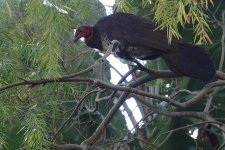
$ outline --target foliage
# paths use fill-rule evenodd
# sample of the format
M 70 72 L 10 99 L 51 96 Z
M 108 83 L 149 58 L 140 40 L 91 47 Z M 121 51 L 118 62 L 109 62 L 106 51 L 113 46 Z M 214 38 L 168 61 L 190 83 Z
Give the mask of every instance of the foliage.
M 27 113 L 24 118 L 23 125 L 24 127 L 21 129 L 25 131 L 24 136 L 24 146 L 28 148 L 29 149 L 34 149 L 38 150 L 42 149 L 46 149 L 46 148 L 48 145 L 48 138 L 46 121 L 43 119 L 44 115 L 45 114 L 40 114 L 37 112 L 35 112 L 35 107 L 37 106 L 33 106 Z
M 208 0 L 202 1 L 199 2 L 194 0 L 192 1 L 185 0 L 183 1 L 178 0 L 176 1 L 169 1 L 159 0 L 155 2 L 155 20 L 160 23 L 160 24 L 159 28 L 164 29 L 165 27 L 167 28 L 169 43 L 170 43 L 172 39 L 172 35 L 179 39 L 181 36 L 179 33 L 178 29 L 178 25 L 181 25 L 184 29 L 185 25 L 186 24 L 190 24 L 190 23 L 195 27 L 193 27 L 195 35 L 194 40 L 196 42 L 199 44 L 204 43 L 212 43 L 212 42 L 209 37 L 208 32 L 211 31 L 209 26 L 205 19 L 209 18 L 207 14 L 204 13 L 204 9 L 208 9 Z M 212 0 L 210 2 L 213 4 Z
M 209 17 L 205 12 L 208 8 L 210 4 L 214 5 L 212 0 L 203 0 L 199 2 L 198 0 L 146 0 L 142 0 L 141 3 L 140 3 L 136 5 L 137 8 L 141 6 L 142 7 L 146 9 L 153 7 L 154 19 L 159 25 L 157 29 L 162 29 L 166 28 L 168 37 L 168 42 L 171 43 L 172 39 L 173 36 L 178 39 L 182 37 L 179 30 L 180 27 L 185 28 L 186 25 L 189 24 L 193 25 L 193 31 L 195 35 L 194 40 L 197 44 L 208 43 L 212 43 L 211 38 L 210 40 L 209 34 L 211 31 L 209 25 L 206 20 L 210 18 Z M 119 10 L 128 11 L 134 12 L 133 11 L 132 6 L 136 6 L 134 1 L 122 0 L 118 0 Z
M 159 25 L 155 30 L 167 29 L 168 41 L 170 43 L 173 37 L 184 40 L 186 42 L 194 42 L 197 44 L 209 44 L 204 46 L 215 63 L 216 68 L 219 68 L 219 64 L 223 63 L 223 56 L 220 54 L 223 53 L 221 44 L 225 41 L 220 40 L 222 36 L 224 36 L 221 25 L 222 17 L 221 19 L 222 14 L 225 9 L 225 4 L 223 0 L 214 1 L 212 0 L 200 0 L 202 1 L 194 0 L 140 0 L 142 1 L 134 0 L 131 1 L 127 0 L 117 0 L 117 11 L 123 11 L 133 13 L 154 21 Z M 224 141 L 223 133 L 215 127 L 208 127 L 204 132 L 204 127 L 197 125 L 192 128 L 188 128 L 172 131 L 177 128 L 182 128 L 188 125 L 194 125 L 200 121 L 192 118 L 177 118 L 179 119 L 172 118 L 171 122 L 167 124 L 165 121 L 159 121 L 159 117 L 158 117 L 152 121 L 149 126 L 145 127 L 147 139 L 149 139 L 148 148 L 153 149 L 156 145 L 158 149 L 171 149 L 175 150 L 182 149 L 215 149 L 218 145 L 213 145 L 212 138 L 218 143 L 222 144 Z M 150 82 L 144 85 L 144 88 L 147 92 L 149 88 L 154 88 L 156 93 L 162 95 L 167 95 L 179 102 L 185 102 L 194 97 L 204 86 L 206 84 L 196 80 L 182 77 L 183 78 L 169 79 L 158 79 Z M 208 113 L 214 116 L 212 117 L 220 118 L 224 118 L 224 101 L 222 102 L 220 98 L 224 98 L 221 94 L 224 89 L 219 88 L 219 91 L 208 95 L 213 97 L 211 109 L 213 111 Z M 207 98 L 202 98 L 204 100 L 185 109 L 175 109 L 172 105 L 172 110 L 181 112 L 192 111 L 197 112 L 205 110 Z M 168 69 L 164 62 L 160 59 L 152 60 L 145 64 L 146 67 L 156 70 L 163 70 Z M 199 130 L 200 137 L 196 140 L 190 137 L 189 130 L 198 128 Z M 159 105 L 163 104 L 165 110 L 171 110 L 170 105 L 154 99 L 154 103 Z M 142 76 L 146 73 L 140 72 L 139 75 Z M 155 141 L 160 138 L 159 143 L 155 143 Z M 215 106 L 219 108 L 213 109 L 212 107 Z M 221 70 L 225 69 L 224 64 Z M 161 126 L 163 124 L 163 129 Z
M 101 58 L 98 53 L 89 49 L 81 43 L 74 45 L 73 40 L 74 29 L 82 23 L 92 24 L 105 15 L 105 10 L 102 4 L 97 0 L 86 0 L 78 1 L 70 0 L 66 1 L 60 0 L 50 0 L 46 1 L 40 0 L 1 0 L 0 7 L 0 88 L 8 84 L 22 80 L 38 79 L 45 78 L 58 77 L 82 70 L 95 63 L 96 59 Z M 66 117 L 70 115 L 72 109 L 77 105 L 78 98 L 95 88 L 85 84 L 79 84 L 65 83 L 61 84 L 53 83 L 41 86 L 29 87 L 24 86 L 12 89 L 1 93 L 0 100 L 0 149 L 17 149 L 24 146 L 30 149 L 49 149 L 51 138 L 55 133 L 58 128 L 62 125 Z M 63 132 L 56 141 L 74 142 L 80 142 L 82 135 L 78 129 L 76 132 L 71 132 L 74 128 L 71 121 L 68 127 L 68 132 Z M 110 78 L 109 65 L 106 61 L 104 79 L 108 81 Z M 83 75 L 90 77 L 95 77 L 99 76 L 99 68 L 95 68 L 94 72 Z M 93 103 L 94 95 L 90 95 L 87 105 Z M 72 136 L 69 140 L 70 133 L 77 134 L 77 139 L 74 140 Z M 114 129 L 109 128 L 110 132 Z M 99 112 L 98 117 L 102 115 Z M 85 121 L 83 125 L 88 124 Z
M 72 143 L 78 145 L 95 133 L 99 126 L 105 119 L 117 101 L 107 100 L 102 100 L 96 103 L 97 91 L 101 91 L 101 97 L 110 96 L 110 90 L 102 92 L 102 87 L 95 83 L 100 77 L 100 66 L 92 67 L 93 71 L 82 74 L 77 78 L 71 78 L 70 82 L 57 82 L 60 77 L 64 77 L 88 68 L 94 64 L 101 57 L 99 53 L 87 47 L 80 40 L 77 44 L 73 44 L 74 29 L 81 24 L 93 24 L 100 18 L 106 15 L 103 5 L 97 0 L 0 0 L 0 88 L 16 83 L 24 82 L 29 85 L 14 86 L 6 90 L 0 91 L 0 149 L 16 149 L 25 147 L 32 150 L 49 149 L 59 144 L 67 144 Z M 142 111 L 143 119 L 135 125 L 136 133 L 131 133 L 127 128 L 125 118 L 120 111 L 111 117 L 110 123 L 105 127 L 103 133 L 93 146 L 97 149 L 144 149 L 152 149 L 156 146 L 160 149 L 193 149 L 197 147 L 204 149 L 212 149 L 216 147 L 210 140 L 211 136 L 218 140 L 221 145 L 224 141 L 220 127 L 211 126 L 201 127 L 200 119 L 183 117 L 173 118 L 155 112 L 153 108 L 139 104 L 138 106 Z M 221 38 L 222 30 L 217 23 L 221 20 L 221 15 L 225 5 L 224 1 L 202 0 L 117 0 L 117 8 L 127 12 L 131 12 L 155 21 L 159 24 L 158 29 L 167 29 L 169 42 L 172 40 L 172 36 L 179 38 L 183 37 L 186 42 L 194 41 L 198 44 L 204 44 L 213 42 L 213 44 L 206 47 L 217 67 L 221 64 Z M 171 79 L 159 79 L 145 84 L 136 88 L 144 91 L 162 96 L 166 95 L 178 102 L 185 102 L 194 97 L 203 87 L 206 83 L 187 78 L 173 78 Z M 224 88 L 218 88 L 217 91 L 210 92 L 208 96 L 204 97 L 198 103 L 183 109 L 174 106 L 159 99 L 147 98 L 154 106 L 162 111 L 175 112 L 202 112 L 205 108 L 208 98 L 212 98 L 209 114 L 214 118 L 220 118 L 224 123 Z M 157 70 L 164 70 L 169 68 L 159 59 L 147 62 L 144 66 Z M 178 129 L 187 125 L 193 125 L 194 129 L 205 129 L 201 138 L 196 140 L 190 137 L 189 131 L 193 128 Z M 105 61 L 104 68 L 103 80 L 109 83 L 110 77 L 110 67 L 109 62 Z M 46 79 L 55 79 L 54 82 L 42 84 L 28 84 L 30 80 L 42 81 Z M 97 79 L 92 82 L 72 82 L 79 79 Z M 147 74 L 137 71 L 137 77 L 142 77 Z M 149 89 L 154 88 L 154 93 Z M 223 65 L 221 70 L 225 70 Z

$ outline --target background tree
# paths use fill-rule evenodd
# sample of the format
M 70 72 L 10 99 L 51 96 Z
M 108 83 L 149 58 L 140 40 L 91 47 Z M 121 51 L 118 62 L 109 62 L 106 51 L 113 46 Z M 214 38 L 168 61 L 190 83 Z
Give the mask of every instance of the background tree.
M 225 2 L 221 0 L 153 0 L 116 0 L 115 11 L 122 11 L 131 12 L 155 21 L 159 24 L 159 29 L 163 28 L 168 30 L 168 43 L 174 38 L 181 38 L 188 42 L 194 42 L 198 44 L 204 44 L 214 61 L 217 68 L 216 80 L 211 83 L 204 83 L 185 77 L 175 78 L 173 73 L 166 71 L 162 72 L 157 70 L 167 69 L 165 64 L 160 60 L 148 61 L 145 66 L 156 70 L 154 75 L 138 71 L 132 74 L 134 79 L 127 85 L 122 86 L 110 84 L 109 62 L 105 61 L 103 65 L 98 59 L 102 56 L 97 52 L 84 46 L 82 42 L 73 44 L 74 28 L 81 24 L 93 24 L 100 18 L 106 15 L 104 7 L 98 0 L 69 0 L 65 1 L 59 0 L 0 0 L 0 113 L 0 149 L 7 149 L 69 149 L 84 149 L 88 147 L 92 149 L 173 149 L 223 149 L 225 144 L 224 109 L 224 88 L 225 82 L 224 65 L 225 37 Z M 135 97 L 144 118 L 134 126 L 135 132 L 131 132 L 127 129 L 124 117 L 118 109 L 128 97 Z M 197 139 L 190 138 L 190 132 L 198 130 L 199 135 Z M 115 95 L 110 94 L 117 90 Z
M 139 1 L 117 0 L 117 7 L 120 11 L 133 12 L 137 14 L 153 20 L 158 24 L 158 29 L 167 29 L 169 43 L 174 38 L 181 38 L 186 41 L 202 45 L 207 49 L 215 63 L 216 68 L 220 71 L 224 71 L 224 14 L 225 6 L 224 1 L 219 0 L 213 1 L 204 0 L 202 1 L 191 0 L 193 1 L 177 0 L 173 1 L 155 0 L 150 1 L 146 0 Z M 193 147 L 203 147 L 203 149 L 211 149 L 217 147 L 211 143 L 213 138 L 214 139 L 224 140 L 223 134 L 213 127 L 206 124 L 199 127 L 199 135 L 197 140 L 193 141 L 190 135 L 186 134 L 189 128 L 186 130 L 179 130 L 180 133 L 166 132 L 168 134 L 160 134 L 161 138 L 157 135 L 169 129 L 168 128 L 172 129 L 182 127 L 188 124 L 193 124 L 197 122 L 191 118 L 178 118 L 168 121 L 166 127 L 164 121 L 159 121 L 155 124 L 150 125 L 148 129 L 150 133 L 154 133 L 151 137 L 151 141 L 158 141 L 161 149 L 168 149 L 169 146 L 172 149 L 187 149 Z M 182 102 L 186 101 L 195 95 L 203 88 L 204 84 L 193 79 L 181 78 L 177 78 L 174 80 L 165 80 L 159 79 L 149 84 L 145 84 L 143 88 L 146 89 L 160 89 L 156 91 L 161 94 L 171 97 L 176 97 L 175 100 Z M 198 111 L 209 112 L 213 115 L 215 115 L 219 118 L 223 118 L 223 106 L 217 95 L 224 93 L 223 88 L 216 88 L 204 99 L 208 101 L 195 104 L 179 111 Z M 157 69 L 165 69 L 165 64 L 160 60 L 147 62 L 146 66 Z M 157 124 L 159 127 L 163 126 L 163 128 L 156 128 Z M 166 88 L 166 83 L 170 86 Z M 163 103 L 155 101 L 160 104 L 164 104 Z M 170 107 L 170 105 L 166 105 L 166 107 Z M 161 141 L 168 141 L 165 143 Z

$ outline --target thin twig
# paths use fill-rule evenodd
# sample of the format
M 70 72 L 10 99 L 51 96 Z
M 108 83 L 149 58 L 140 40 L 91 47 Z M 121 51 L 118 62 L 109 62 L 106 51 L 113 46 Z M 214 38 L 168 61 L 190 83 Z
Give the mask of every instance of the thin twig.
M 50 83 L 57 82 L 82 82 L 82 81 L 86 82 L 90 82 L 90 79 L 92 80 L 91 82 L 95 81 L 95 79 L 94 78 L 82 78 L 73 78 L 81 75 L 93 71 L 94 64 L 88 68 L 76 73 L 60 77 L 56 78 L 43 79 L 33 80 L 26 80 L 30 82 L 29 83 L 24 81 L 19 82 L 10 84 L 2 87 L 0 87 L 0 91 L 3 91 L 7 89 L 13 88 L 18 86 L 27 85 L 38 85 Z M 154 80 L 160 78 L 167 78 L 178 77 L 178 75 L 170 71 L 153 71 L 156 73 L 152 76 L 149 76 L 149 75 L 139 78 L 143 81 L 141 84 L 145 83 L 145 82 Z M 218 79 L 225 80 L 225 73 L 221 72 L 222 71 L 217 71 L 216 74 L 216 76 Z M 134 82 L 136 82 L 135 80 Z
M 71 114 L 68 118 L 57 131 L 54 135 L 51 140 L 51 142 L 54 141 L 54 140 L 56 137 L 61 131 L 69 121 L 70 119 L 71 121 L 71 119 L 75 114 L 78 110 L 80 106 L 89 95 L 97 91 L 95 90 L 92 91 L 84 95 L 77 104 L 75 108 Z
M 223 124 L 217 121 L 213 121 L 213 120 L 210 121 L 206 120 L 208 121 L 204 121 L 196 123 L 195 123 L 181 127 L 170 130 L 160 134 L 159 136 L 158 134 L 158 136 L 154 142 L 155 143 L 159 138 L 161 136 L 165 134 L 171 133 L 181 130 L 190 128 L 195 126 L 199 126 L 199 125 L 207 123 L 207 124 L 210 123 L 215 123 L 219 125 Z M 223 132 L 225 132 L 222 128 L 221 130 Z

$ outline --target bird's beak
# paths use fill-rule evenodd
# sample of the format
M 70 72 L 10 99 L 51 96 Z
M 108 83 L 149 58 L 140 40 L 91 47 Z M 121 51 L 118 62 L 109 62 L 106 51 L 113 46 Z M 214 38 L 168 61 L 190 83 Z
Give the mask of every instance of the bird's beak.
M 76 42 L 81 38 L 79 37 L 75 37 L 74 40 L 74 42 Z

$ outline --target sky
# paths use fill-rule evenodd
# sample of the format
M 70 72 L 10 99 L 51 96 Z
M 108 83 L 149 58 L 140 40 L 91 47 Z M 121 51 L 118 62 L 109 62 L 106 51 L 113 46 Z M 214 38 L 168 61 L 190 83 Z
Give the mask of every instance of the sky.
M 112 11 L 112 9 L 111 9 L 115 2 L 115 0 L 98 0 L 105 6 L 107 14 L 110 14 Z
M 127 65 L 123 63 L 117 58 L 113 57 L 115 56 L 110 55 L 107 59 L 110 63 L 113 66 L 123 75 L 129 71 L 129 69 Z M 136 121 L 139 122 L 142 118 L 142 116 L 136 102 L 133 98 L 129 98 L 131 99 L 126 100 L 126 102 L 130 109 L 133 113 Z M 115 1 L 116 0 L 98 0 L 105 6 L 107 14 L 108 15 L 112 13 L 112 6 L 114 5 Z M 116 71 L 111 68 L 111 81 L 113 84 L 117 84 L 121 77 Z M 122 113 L 125 117 L 127 122 L 127 125 L 129 130 L 133 130 L 133 126 L 129 118 L 129 114 L 127 114 L 124 110 L 122 106 L 121 109 Z M 130 75 L 127 79 L 128 81 L 131 80 L 131 76 Z

